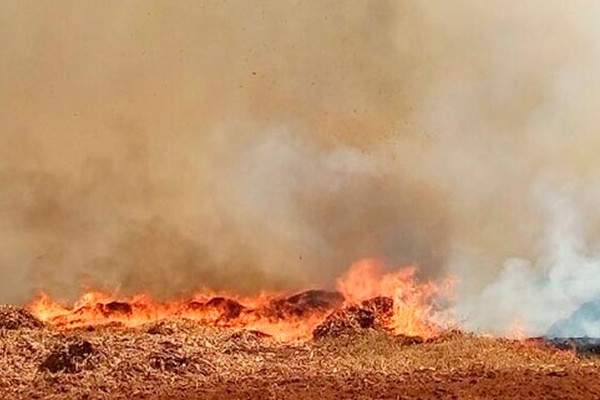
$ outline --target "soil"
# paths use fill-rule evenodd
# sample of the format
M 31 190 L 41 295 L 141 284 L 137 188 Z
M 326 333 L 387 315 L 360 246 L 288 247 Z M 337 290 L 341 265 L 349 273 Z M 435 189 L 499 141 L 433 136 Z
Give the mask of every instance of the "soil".
M 523 371 L 468 371 L 451 374 L 436 374 L 432 372 L 418 372 L 399 375 L 371 374 L 342 377 L 309 376 L 285 380 L 266 381 L 259 379 L 246 379 L 235 384 L 226 383 L 194 391 L 178 393 L 176 397 L 157 397 L 165 400 L 169 398 L 194 399 L 315 399 L 323 400 L 346 399 L 531 399 L 594 399 L 600 397 L 600 383 L 597 378 L 599 373 L 593 370 L 572 372 L 556 373 L 529 370 Z
M 392 336 L 380 330 L 368 328 L 337 336 L 330 336 L 299 343 L 278 343 L 271 337 L 255 331 L 235 332 L 223 328 L 207 327 L 185 319 L 163 321 L 136 329 L 113 326 L 64 331 L 32 322 L 20 311 L 6 309 L 4 317 L 13 321 L 23 321 L 22 325 L 5 323 L 12 329 L 0 329 L 0 399 L 15 399 L 320 399 L 587 399 L 600 398 L 600 357 L 577 355 L 573 349 L 557 349 L 540 340 L 520 341 L 477 336 L 454 331 L 429 340 L 400 336 Z

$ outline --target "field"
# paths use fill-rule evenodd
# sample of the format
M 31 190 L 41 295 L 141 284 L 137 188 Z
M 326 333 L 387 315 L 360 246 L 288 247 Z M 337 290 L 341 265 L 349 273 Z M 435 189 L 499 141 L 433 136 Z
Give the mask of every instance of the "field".
M 357 333 L 293 343 L 278 343 L 258 332 L 230 330 L 206 326 L 184 319 L 159 322 L 135 328 L 112 326 L 59 330 L 42 324 L 20 309 L 5 307 L 0 315 L 0 398 L 7 399 L 299 399 L 438 399 L 598 398 L 600 394 L 600 363 L 594 357 L 581 357 L 571 351 L 552 348 L 538 341 L 515 341 L 450 332 L 428 340 L 390 335 L 376 329 L 365 329 Z

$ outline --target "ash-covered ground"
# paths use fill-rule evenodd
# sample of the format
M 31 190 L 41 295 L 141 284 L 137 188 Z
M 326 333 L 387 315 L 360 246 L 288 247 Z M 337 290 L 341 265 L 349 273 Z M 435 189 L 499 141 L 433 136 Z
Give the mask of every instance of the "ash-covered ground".
M 311 340 L 293 343 L 281 343 L 257 331 L 235 331 L 225 328 L 208 327 L 187 319 L 174 319 L 131 328 L 115 325 L 62 330 L 41 323 L 25 310 L 6 306 L 0 311 L 0 397 L 8 399 L 214 399 L 341 399 L 433 399 L 598 398 L 600 394 L 600 362 L 597 358 L 577 354 L 570 346 L 560 350 L 541 340 L 519 341 L 477 336 L 456 331 L 447 332 L 428 340 L 387 333 L 376 325 L 349 323 L 341 330 L 323 330 Z M 338 312 L 338 317 L 329 320 L 330 327 L 338 327 L 344 316 Z

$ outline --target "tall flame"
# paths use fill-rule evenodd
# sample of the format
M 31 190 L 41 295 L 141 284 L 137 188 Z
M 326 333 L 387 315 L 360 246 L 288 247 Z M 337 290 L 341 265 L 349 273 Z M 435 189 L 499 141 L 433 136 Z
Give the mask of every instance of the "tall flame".
M 427 337 L 435 336 L 442 329 L 452 323 L 453 317 L 438 308 L 437 301 L 450 297 L 454 284 L 454 280 L 447 279 L 439 286 L 432 282 L 418 283 L 416 276 L 418 269 L 414 266 L 409 266 L 393 272 L 384 273 L 381 262 L 373 259 L 365 259 L 353 264 L 344 276 L 339 279 L 337 285 L 338 289 L 349 303 L 356 303 L 378 296 L 390 297 L 393 301 L 393 314 L 389 321 L 388 328 L 397 334 Z

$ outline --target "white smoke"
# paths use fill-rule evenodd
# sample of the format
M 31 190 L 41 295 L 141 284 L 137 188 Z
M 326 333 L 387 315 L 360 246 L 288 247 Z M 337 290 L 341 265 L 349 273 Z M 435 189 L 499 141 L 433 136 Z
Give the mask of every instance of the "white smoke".
M 534 1 L 487 4 L 479 9 L 471 2 L 458 2 L 466 15 L 480 11 L 479 19 L 458 26 L 455 20 L 442 18 L 437 29 L 446 31 L 447 49 L 455 49 L 460 40 L 470 50 L 456 53 L 448 50 L 447 74 L 434 85 L 417 118 L 426 126 L 429 137 L 406 163 L 421 165 L 417 170 L 424 181 L 433 182 L 444 193 L 452 227 L 451 250 L 447 265 L 460 279 L 457 309 L 468 329 L 505 333 L 517 322 L 527 334 L 544 334 L 557 321 L 567 318 L 582 305 L 598 298 L 600 294 L 600 267 L 599 236 L 597 231 L 600 178 L 597 153 L 600 146 L 598 132 L 599 120 L 593 108 L 600 100 L 600 79 L 596 72 L 600 66 L 600 37 L 592 15 L 598 16 L 598 7 L 586 2 L 558 3 Z M 599 335 L 600 324 L 587 326 Z
M 517 258 L 510 259 L 505 262 L 496 280 L 484 289 L 477 301 L 463 302 L 459 303 L 459 313 L 465 317 L 466 327 L 475 330 L 485 329 L 494 333 L 507 333 L 516 322 L 525 333 L 536 335 L 544 335 L 555 322 L 567 318 L 583 304 L 600 299 L 600 253 L 593 251 L 586 242 L 585 221 L 580 202 L 581 193 L 573 190 L 563 190 L 559 195 L 547 187 L 538 191 L 538 205 L 544 214 L 547 225 L 539 243 L 540 257 L 536 260 Z M 600 335 L 600 323 L 585 327 L 587 336 L 596 336 Z M 572 332 L 580 331 L 581 326 L 573 326 Z

